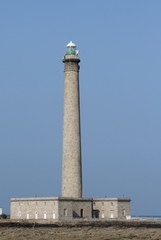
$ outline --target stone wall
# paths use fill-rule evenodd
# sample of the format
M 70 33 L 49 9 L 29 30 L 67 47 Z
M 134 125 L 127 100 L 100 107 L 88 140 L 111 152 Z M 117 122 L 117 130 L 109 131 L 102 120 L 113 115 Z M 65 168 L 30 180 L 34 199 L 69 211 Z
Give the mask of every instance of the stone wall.
M 82 175 L 81 154 L 81 150 L 80 117 L 80 110 L 79 87 L 79 64 L 80 60 L 74 55 L 65 55 L 63 60 L 64 64 L 64 111 L 63 134 L 63 149 L 62 172 L 62 197 L 69 197 L 78 198 L 82 197 Z
M 90 220 L 92 217 L 92 199 L 76 199 L 68 198 L 70 199 L 64 198 L 60 198 L 59 201 L 59 220 L 63 221 L 66 220 L 81 219 L 79 218 L 86 219 Z
M 113 219 L 120 218 L 118 219 L 124 218 L 124 219 L 128 216 L 130 216 L 130 199 L 124 199 L 126 198 L 121 199 L 117 198 L 94 198 L 93 201 L 93 216 L 94 218 L 107 219 Z
M 129 218 L 131 216 L 130 201 L 125 199 L 120 199 L 118 202 L 118 214 L 119 218 Z
M 35 220 L 46 219 L 58 221 L 63 221 L 82 218 L 82 219 L 86 219 L 90 220 L 92 216 L 92 199 L 82 199 L 64 198 L 60 198 L 57 197 L 53 198 L 17 198 L 11 199 L 11 219 L 24 219 L 29 220 L 27 219 Z
M 81 219 L 90 220 L 93 218 L 104 219 L 127 219 L 130 215 L 130 199 L 110 198 L 97 198 L 93 199 L 87 198 L 72 198 L 54 197 L 52 198 L 25 198 L 11 199 L 11 219 L 25 219 L 38 220 L 42 219 L 42 220 L 65 221 L 70 221 L 76 219 Z
M 11 219 L 53 219 L 58 220 L 58 198 L 18 198 L 14 199 L 11 199 Z

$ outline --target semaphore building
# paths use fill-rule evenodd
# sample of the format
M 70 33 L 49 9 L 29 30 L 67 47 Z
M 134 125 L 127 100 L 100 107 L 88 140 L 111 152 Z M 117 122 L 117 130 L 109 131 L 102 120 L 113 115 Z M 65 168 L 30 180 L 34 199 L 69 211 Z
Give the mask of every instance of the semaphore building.
M 103 219 L 126 219 L 130 218 L 130 198 L 82 198 L 82 170 L 81 147 L 80 111 L 79 82 L 79 66 L 80 60 L 78 56 L 79 51 L 76 49 L 76 45 L 71 41 L 67 46 L 67 49 L 63 59 L 64 67 L 64 110 L 63 133 L 62 175 L 62 193 L 60 197 L 46 197 L 38 198 L 40 197 L 30 198 L 11 198 L 11 219 L 34 220 L 40 220 L 61 221 L 79 219 L 91 220 L 92 218 Z

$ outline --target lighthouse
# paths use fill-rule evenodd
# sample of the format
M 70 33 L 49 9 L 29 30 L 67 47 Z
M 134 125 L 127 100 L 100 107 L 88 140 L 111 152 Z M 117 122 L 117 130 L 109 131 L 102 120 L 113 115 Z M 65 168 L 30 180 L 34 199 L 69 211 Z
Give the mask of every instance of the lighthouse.
M 44 223 L 50 222 L 71 220 L 79 219 L 90 220 L 93 218 L 102 219 L 130 219 L 130 198 L 85 198 L 82 194 L 82 170 L 81 147 L 81 138 L 80 115 L 79 77 L 80 61 L 78 54 L 79 52 L 75 44 L 72 41 L 67 44 L 65 54 L 63 58 L 64 68 L 64 105 L 63 128 L 63 138 L 62 161 L 62 189 L 61 196 L 45 197 L 15 198 L 11 198 L 11 219 L 20 220 L 27 220 L 35 223 L 38 220 L 44 220 Z
M 63 59 L 64 67 L 64 106 L 63 129 L 63 142 L 62 165 L 62 197 L 82 198 L 82 170 L 81 149 L 81 139 L 80 116 L 80 107 L 79 84 L 79 71 L 80 67 L 79 66 L 80 60 L 78 56 L 79 51 L 76 48 L 76 46 L 71 40 L 67 46 L 66 52 Z

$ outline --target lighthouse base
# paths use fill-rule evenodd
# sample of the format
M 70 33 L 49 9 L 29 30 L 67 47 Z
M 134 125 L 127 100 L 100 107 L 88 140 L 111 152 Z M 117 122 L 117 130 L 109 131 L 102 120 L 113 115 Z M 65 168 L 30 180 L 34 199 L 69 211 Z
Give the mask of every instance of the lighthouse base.
M 110 219 L 128 219 L 130 215 L 130 199 L 122 198 L 70 198 L 56 197 L 52 197 L 40 198 L 37 197 L 33 198 L 11 198 L 11 219 L 20 220 L 41 220 L 64 221 L 70 221 L 78 219 L 87 220 L 91 220 L 92 218 L 105 220 Z

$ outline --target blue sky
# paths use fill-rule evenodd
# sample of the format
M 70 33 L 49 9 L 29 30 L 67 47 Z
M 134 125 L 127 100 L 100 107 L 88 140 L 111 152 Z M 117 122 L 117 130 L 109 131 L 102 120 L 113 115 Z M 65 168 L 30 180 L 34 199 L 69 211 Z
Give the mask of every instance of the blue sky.
M 130 197 L 132 201 L 132 215 L 161 215 L 161 193 L 160 189 L 161 177 L 160 171 L 161 165 L 161 91 L 161 1 L 143 0 L 138 1 L 132 0 L 73 1 L 31 0 L 1 0 L 0 5 L 0 159 L 1 166 L 0 181 L 0 204 L 5 212 L 9 211 L 9 197 L 55 196 L 61 193 L 62 130 L 63 116 L 63 66 L 62 59 L 67 43 L 71 40 L 76 43 L 80 52 L 81 65 L 80 72 L 81 119 L 83 174 L 84 197 Z

